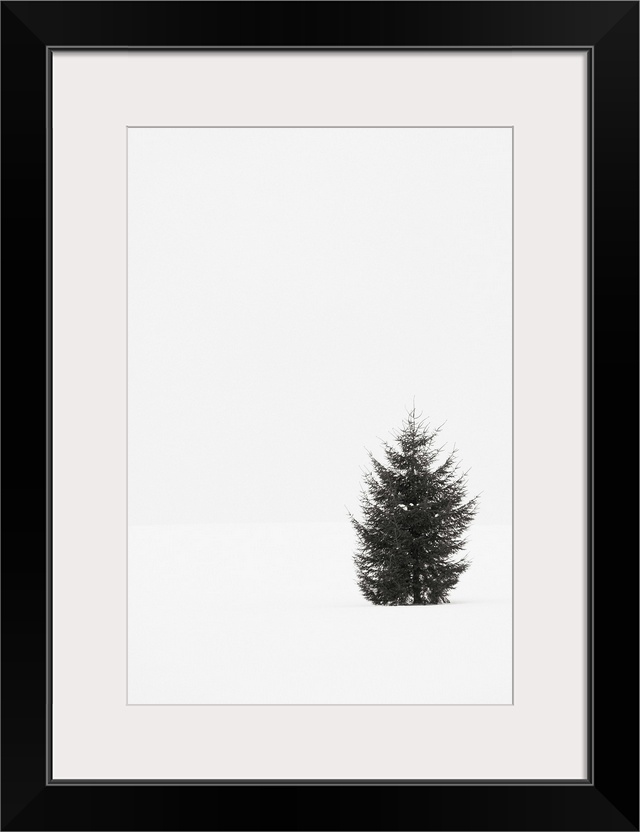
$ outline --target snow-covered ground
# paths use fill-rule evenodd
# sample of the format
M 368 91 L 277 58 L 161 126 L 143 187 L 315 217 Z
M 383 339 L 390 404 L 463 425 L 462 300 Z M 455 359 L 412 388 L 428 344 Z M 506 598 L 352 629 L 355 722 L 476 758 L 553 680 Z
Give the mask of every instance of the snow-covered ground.
M 128 535 L 128 692 L 130 704 L 509 704 L 512 694 L 511 526 L 476 526 L 470 530 L 467 550 L 472 563 L 446 605 L 415 607 L 375 607 L 359 595 L 353 567 L 354 531 L 346 523 L 284 523 L 233 525 L 131 526 Z

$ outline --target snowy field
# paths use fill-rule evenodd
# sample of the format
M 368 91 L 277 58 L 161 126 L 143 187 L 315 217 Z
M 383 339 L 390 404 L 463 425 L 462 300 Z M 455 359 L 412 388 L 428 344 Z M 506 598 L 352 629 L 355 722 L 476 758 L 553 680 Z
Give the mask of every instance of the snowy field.
M 413 607 L 375 607 L 359 595 L 352 563 L 355 535 L 346 523 L 217 525 L 133 526 L 129 529 L 128 571 L 128 703 L 134 704 L 509 704 L 512 694 L 511 526 L 477 526 L 470 530 L 468 551 L 472 564 L 461 579 L 448 605 Z

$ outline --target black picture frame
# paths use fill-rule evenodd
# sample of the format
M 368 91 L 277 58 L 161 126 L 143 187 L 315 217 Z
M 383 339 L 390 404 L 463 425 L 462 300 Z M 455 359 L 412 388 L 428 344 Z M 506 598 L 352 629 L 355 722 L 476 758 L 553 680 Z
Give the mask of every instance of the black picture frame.
M 81 2 L 2 2 L 2 211 L 4 450 L 2 593 L 2 829 L 11 830 L 241 830 L 392 829 L 413 830 L 638 830 L 638 473 L 638 2 L 316 2 Z M 589 300 L 589 600 L 590 608 L 589 771 L 586 781 L 280 782 L 57 782 L 50 779 L 50 672 L 49 581 L 51 482 L 50 215 L 50 55 L 53 48 L 435 49 L 586 49 L 590 60 Z

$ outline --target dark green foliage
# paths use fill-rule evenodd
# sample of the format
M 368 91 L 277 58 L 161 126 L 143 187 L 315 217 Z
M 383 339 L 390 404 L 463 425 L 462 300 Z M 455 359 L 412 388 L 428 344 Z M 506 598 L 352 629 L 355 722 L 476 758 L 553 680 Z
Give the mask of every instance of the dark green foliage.
M 395 446 L 383 442 L 386 465 L 379 462 L 369 453 L 373 471 L 366 474 L 361 501 L 362 522 L 349 515 L 358 537 L 359 544 L 355 559 L 359 586 L 366 599 L 378 605 L 417 605 L 447 603 L 449 594 L 470 564 L 461 554 L 466 541 L 463 536 L 476 512 L 477 497 L 465 500 L 466 475 L 459 473 L 454 451 L 441 462 L 437 462 L 441 449 L 435 445 L 440 428 L 430 431 L 423 421 L 419 421 L 414 407 L 398 433 L 394 434 Z

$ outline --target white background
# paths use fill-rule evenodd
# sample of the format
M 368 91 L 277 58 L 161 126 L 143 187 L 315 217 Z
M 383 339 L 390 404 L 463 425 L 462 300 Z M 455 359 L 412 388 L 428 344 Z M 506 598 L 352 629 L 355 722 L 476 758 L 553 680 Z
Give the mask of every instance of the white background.
M 583 777 L 585 772 L 585 489 L 585 58 L 577 54 L 244 55 L 58 54 L 54 62 L 54 777 Z M 515 693 L 514 706 L 421 708 L 419 722 L 431 752 L 425 755 L 403 742 L 402 724 L 416 726 L 413 707 L 306 706 L 302 707 L 146 707 L 126 705 L 126 126 L 131 124 L 441 124 L 515 125 L 515 505 Z M 563 477 L 548 477 L 550 462 L 563 461 Z M 372 717 L 379 729 L 374 747 L 367 741 Z
M 129 451 L 129 523 L 134 524 L 345 520 L 345 505 L 356 508 L 365 447 L 377 452 L 382 437 L 399 426 L 413 400 L 435 428 L 443 423 L 442 442 L 459 448 L 472 493 L 483 492 L 478 523 L 511 524 L 511 153 L 512 131 L 508 128 L 178 129 L 128 129 Z
M 512 128 L 132 128 L 128 132 L 128 658 L 129 703 L 345 703 L 490 704 L 511 702 L 511 576 Z M 414 400 L 441 432 L 438 444 L 456 443 L 469 474 L 469 495 L 482 493 L 466 551 L 472 564 L 443 610 L 372 610 L 357 590 L 353 558 L 356 542 L 345 505 L 357 514 L 366 446 L 380 456 L 378 436 L 399 428 Z

